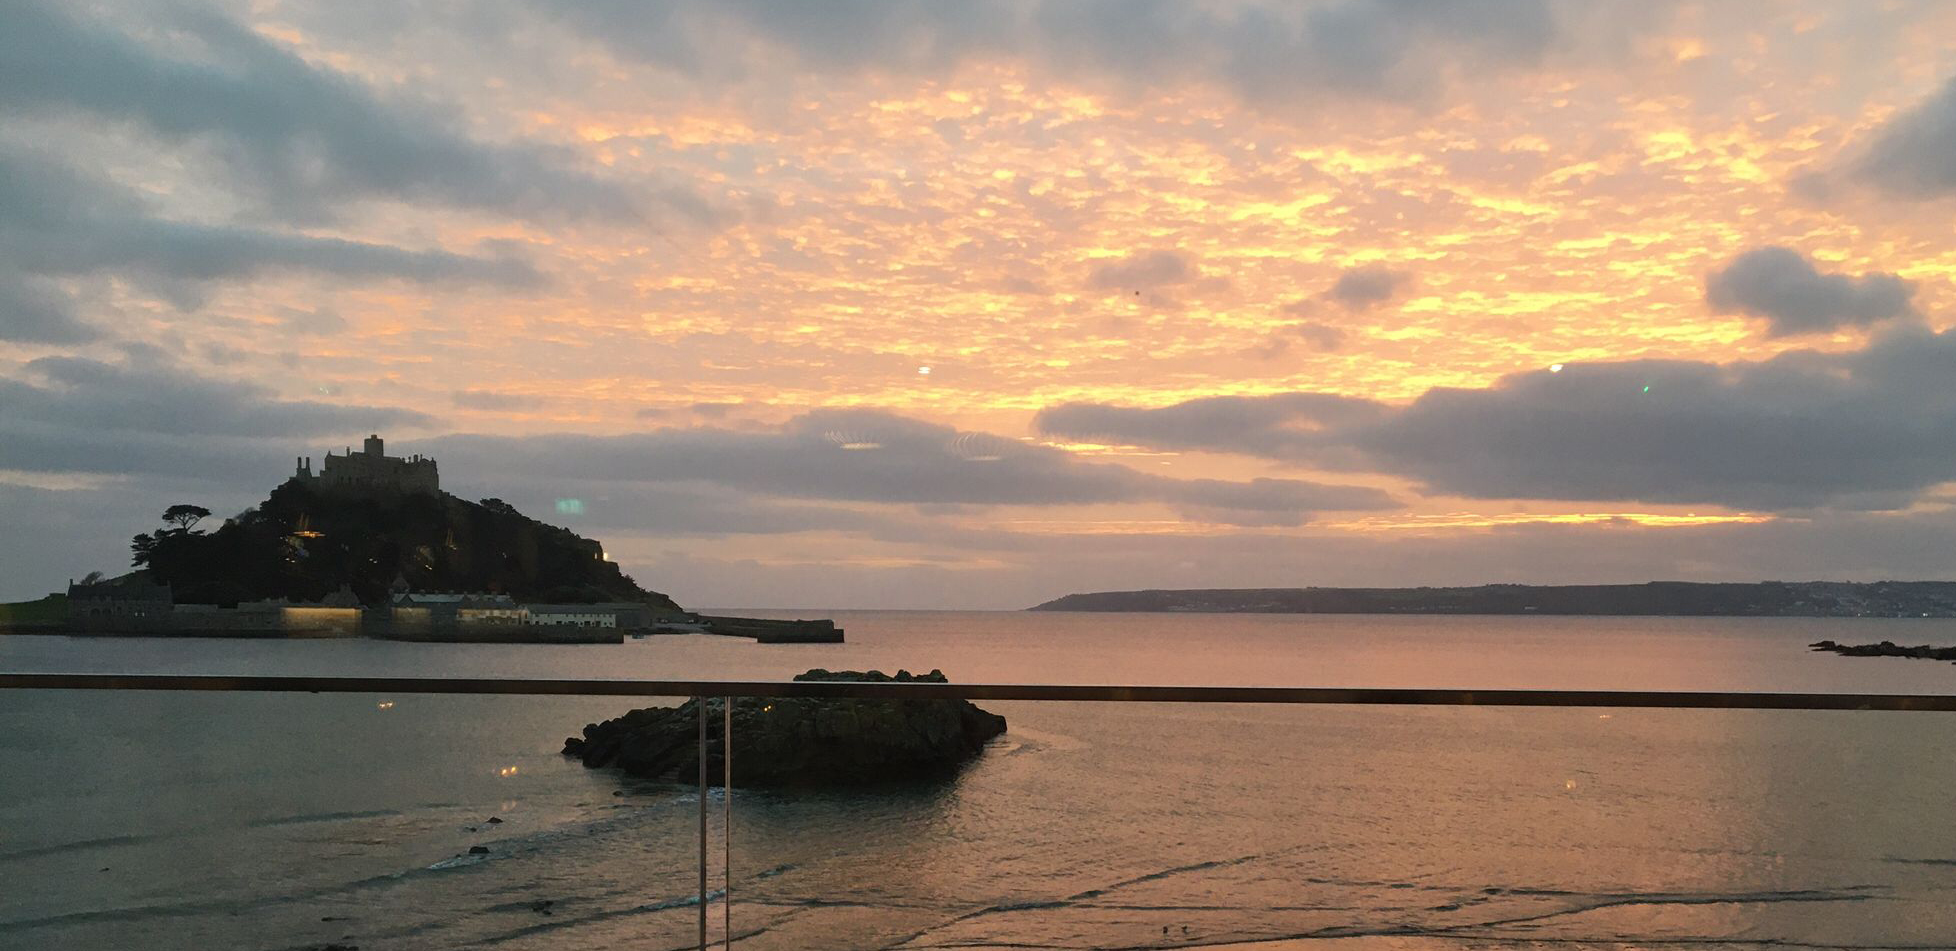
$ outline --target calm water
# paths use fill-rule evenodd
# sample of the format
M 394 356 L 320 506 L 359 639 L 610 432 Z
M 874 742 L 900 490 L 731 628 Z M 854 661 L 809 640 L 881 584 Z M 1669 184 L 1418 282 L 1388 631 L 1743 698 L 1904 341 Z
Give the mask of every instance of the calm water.
M 1012 729 L 953 783 L 833 794 L 735 793 L 734 924 L 745 948 L 1182 947 L 1268 942 L 1257 947 L 1918 947 L 1956 946 L 1955 716 L 1936 714 L 1325 708 L 997 703 Z M 691 940 L 697 802 L 687 790 L 632 783 L 558 757 L 562 737 L 630 705 L 613 699 L 0 693 L 0 948 L 285 948 L 340 942 L 364 948 L 677 948 Z M 847 613 L 848 645 L 768 646 L 702 636 L 655 638 L 614 646 L 443 646 L 382 643 L 0 638 L 0 669 L 781 678 L 810 667 L 943 669 L 956 681 L 1004 681 L 1956 692 L 1956 665 L 1807 654 L 1811 639 L 1956 643 L 1956 624 L 1938 621 L 1712 620 Z

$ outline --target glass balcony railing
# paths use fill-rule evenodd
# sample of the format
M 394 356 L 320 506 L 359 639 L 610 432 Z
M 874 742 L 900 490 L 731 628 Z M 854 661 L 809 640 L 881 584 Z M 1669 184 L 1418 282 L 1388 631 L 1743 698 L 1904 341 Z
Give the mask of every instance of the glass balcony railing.
M 1936 946 L 1956 937 L 1956 841 L 1941 822 L 1956 775 L 1943 736 L 1956 702 L 1946 695 L 365 677 L 39 674 L 0 674 L 0 830 L 0 946 L 44 948 L 683 948 L 1282 948 Z M 721 787 L 762 745 L 716 700 L 689 712 L 679 769 L 654 778 L 585 767 L 559 750 L 582 724 L 702 695 L 753 713 L 782 701 L 971 699 L 1009 719 L 1010 728 L 951 776 L 831 788 Z

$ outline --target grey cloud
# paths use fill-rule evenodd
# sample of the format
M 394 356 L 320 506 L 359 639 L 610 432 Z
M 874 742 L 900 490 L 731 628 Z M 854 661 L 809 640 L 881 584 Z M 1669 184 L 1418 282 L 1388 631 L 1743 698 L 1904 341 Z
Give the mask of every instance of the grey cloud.
M 550 434 L 522 437 L 451 435 L 416 441 L 415 448 L 440 458 L 449 481 L 472 479 L 492 485 L 672 486 L 713 489 L 752 498 L 905 505 L 1060 505 L 1159 503 L 1201 513 L 1212 521 L 1252 524 L 1298 524 L 1319 512 L 1393 508 L 1396 502 L 1378 489 L 1289 479 L 1223 480 L 1170 478 L 985 433 L 967 432 L 882 412 L 822 410 L 805 414 L 772 429 L 674 428 L 621 436 Z M 274 478 L 283 460 L 308 450 L 307 441 L 359 432 L 431 427 L 435 421 L 414 410 L 275 399 L 264 387 L 202 379 L 175 368 L 60 357 L 31 361 L 20 379 L 0 377 L 0 398 L 10 409 L 0 428 L 0 470 L 185 475 L 258 471 Z
M 180 500 L 203 502 L 222 514 L 241 510 L 290 473 L 294 456 L 315 451 L 318 443 L 371 431 L 428 426 L 433 420 L 409 410 L 277 399 L 272 392 L 251 384 L 211 380 L 169 365 L 110 364 L 74 358 L 49 358 L 28 363 L 25 376 L 0 380 L 0 470 L 43 474 L 59 483 L 81 474 L 107 485 L 31 493 L 44 508 L 31 512 L 11 506 L 0 507 L 0 536 L 50 538 L 60 560 L 36 566 L 50 586 L 69 573 L 126 564 L 126 538 L 134 531 L 151 525 L 157 506 Z M 26 529 L 59 522 L 73 528 L 46 537 Z M 0 496 L 27 491 L 0 481 Z M 0 555 L 18 554 L 18 545 Z
M 1910 303 L 1915 284 L 1890 273 L 1872 272 L 1859 276 L 1822 273 L 1796 251 L 1785 247 L 1767 246 L 1746 252 L 1707 278 L 1706 301 L 1716 310 L 1766 318 L 1771 337 L 1833 331 L 1845 326 L 1861 326 L 1916 313 Z
M 432 453 L 465 469 L 488 467 L 529 478 L 596 479 L 624 482 L 701 482 L 769 496 L 833 501 L 912 504 L 1043 505 L 1152 502 L 1239 513 L 1285 512 L 1304 519 L 1313 511 L 1386 508 L 1395 504 L 1385 493 L 1369 488 L 1280 479 L 1238 483 L 1210 480 L 1179 480 L 1136 471 L 1119 465 L 1083 461 L 1070 453 L 980 433 L 969 433 L 882 412 L 823 410 L 806 414 L 769 433 L 692 428 L 613 437 L 558 435 L 518 438 L 460 435 L 433 440 Z
M 238 363 L 250 356 L 245 350 L 219 342 L 206 342 L 200 348 L 203 354 L 210 363 L 221 365 L 230 365 Z
M 0 270 L 0 340 L 22 343 L 63 344 L 81 343 L 100 338 L 100 331 L 79 319 L 67 295 L 35 278 Z
M 331 218 L 335 206 L 351 198 L 374 197 L 436 202 L 532 217 L 638 217 L 638 196 L 624 187 L 572 169 L 568 155 L 527 145 L 497 145 L 475 141 L 460 130 L 452 109 L 431 103 L 384 100 L 356 78 L 310 63 L 212 11 L 172 6 L 146 12 L 145 22 L 194 41 L 175 48 L 199 50 L 201 59 L 169 57 L 107 22 L 74 17 L 72 7 L 24 0 L 0 0 L 0 102 L 9 111 L 88 114 L 132 123 L 166 138 L 202 137 L 219 146 L 231 173 L 227 181 L 288 213 Z M 707 208 L 681 206 L 687 214 L 708 214 Z
M 1162 497 L 1176 505 L 1185 519 L 1243 526 L 1292 526 L 1305 524 L 1320 510 L 1363 511 L 1398 507 L 1388 495 L 1376 489 L 1353 486 L 1337 486 L 1291 479 L 1256 478 L 1242 483 L 1211 479 L 1163 480 Z
M 1352 310 L 1365 310 L 1390 300 L 1411 279 L 1408 273 L 1379 265 L 1367 265 L 1346 270 L 1326 293 L 1326 297 Z
M 390 427 L 432 425 L 431 417 L 411 410 L 277 399 L 270 389 L 256 384 L 210 379 L 175 366 L 135 362 L 111 363 L 75 357 L 46 357 L 26 363 L 23 377 L 0 379 L 0 399 L 8 408 L 0 440 L 0 468 L 121 472 L 110 459 L 89 459 L 62 450 L 60 465 L 20 446 L 32 433 L 43 448 L 71 438 L 80 445 L 106 433 L 119 440 L 125 433 L 167 440 L 178 437 L 219 436 L 240 439 L 292 439 Z
M 332 310 L 326 309 L 304 310 L 296 308 L 284 308 L 281 324 L 284 329 L 295 333 L 307 335 L 329 335 L 344 332 L 348 327 L 347 321 Z
M 1306 6 L 1265 2 L 1207 5 L 1154 0 L 1045 0 L 976 4 L 905 0 L 813 5 L 785 0 L 670 2 L 653 7 L 616 0 L 589 0 L 575 4 L 537 3 L 537 8 L 560 17 L 625 53 L 704 76 L 725 76 L 744 62 L 777 60 L 784 54 L 806 67 L 838 71 L 946 72 L 969 60 L 1010 56 L 1071 79 L 1100 79 L 1135 87 L 1160 88 L 1214 82 L 1255 103 L 1287 109 L 1306 93 L 1331 91 L 1396 100 L 1428 99 L 1463 72 L 1500 70 L 1539 61 L 1571 37 L 1582 8 L 1540 0 L 1485 0 L 1445 4 L 1426 0 L 1335 0 Z
M 1943 196 L 1956 192 L 1956 78 L 1952 78 L 1934 96 L 1890 120 L 1876 135 L 1864 156 L 1850 169 L 1853 177 L 1897 196 L 1921 198 Z
M 1323 352 L 1329 352 L 1341 349 L 1346 341 L 1347 335 L 1345 331 L 1337 327 L 1317 322 L 1303 322 L 1287 328 L 1290 334 L 1302 340 L 1314 349 Z
M 1384 405 L 1365 399 L 1318 393 L 1294 393 L 1260 397 L 1206 397 L 1155 409 L 1077 402 L 1046 408 L 1036 415 L 1033 425 L 1037 432 L 1051 436 L 1182 451 L 1215 451 L 1293 460 L 1314 456 L 1326 450 L 1326 432 L 1379 419 L 1388 413 Z
M 650 421 L 697 420 L 711 420 L 716 421 L 729 420 L 745 405 L 737 402 L 696 402 L 685 406 L 653 406 L 640 408 L 635 414 L 638 419 Z
M 1323 323 L 1306 321 L 1282 326 L 1271 332 L 1262 343 L 1249 349 L 1247 354 L 1267 360 L 1279 358 L 1290 352 L 1293 344 L 1301 343 L 1312 350 L 1320 352 L 1333 352 L 1342 348 L 1347 341 L 1347 333 L 1343 329 Z
M 387 277 L 426 282 L 463 281 L 523 286 L 539 283 L 540 275 L 528 264 L 517 259 L 476 257 L 334 238 L 165 219 L 152 216 L 135 194 L 113 183 L 91 180 L 40 157 L 0 152 L 0 256 L 15 267 L 39 274 L 136 273 L 167 284 L 244 277 L 270 271 L 301 271 L 342 276 Z
M 514 394 L 478 389 L 468 389 L 451 392 L 451 400 L 455 406 L 466 409 L 503 412 L 530 409 L 541 405 L 542 401 L 536 397 L 520 394 Z
M 1089 275 L 1089 285 L 1095 288 L 1109 290 L 1147 290 L 1190 283 L 1198 279 L 1200 274 L 1190 257 L 1178 251 L 1157 250 L 1137 253 L 1126 258 L 1096 266 Z
M 839 534 L 861 539 L 910 544 L 923 543 L 965 549 L 1005 550 L 1026 548 L 1029 538 L 1009 531 L 944 524 L 930 516 L 946 513 L 918 513 L 901 507 L 771 499 L 726 487 L 695 482 L 674 483 L 534 478 L 521 473 L 469 471 L 453 464 L 444 469 L 444 484 L 451 490 L 466 497 L 493 496 L 515 504 L 519 509 L 606 541 L 637 535 L 650 535 L 661 539 L 684 538 L 713 539 L 758 535 Z M 582 510 L 573 516 L 556 514 L 553 503 L 559 498 L 577 498 Z
M 1198 449 L 1389 473 L 1418 480 L 1434 493 L 1482 498 L 1709 503 L 1756 510 L 1887 508 L 1908 504 L 1956 475 L 1956 334 L 1902 328 L 1857 351 L 1832 354 L 1797 350 L 1763 362 L 1722 365 L 1682 361 L 1569 364 L 1561 373 L 1544 370 L 1512 375 L 1485 389 L 1433 389 L 1404 407 L 1312 394 L 1193 401 L 1159 410 L 1075 403 L 1041 412 L 1035 424 L 1043 433 L 1173 449 Z
M 881 530 L 894 521 L 890 517 L 852 507 L 772 501 L 709 486 L 658 484 L 607 486 L 598 498 L 584 497 L 586 518 L 595 527 L 658 532 L 662 536 L 719 537 L 729 535 L 764 535 L 827 532 L 884 534 Z

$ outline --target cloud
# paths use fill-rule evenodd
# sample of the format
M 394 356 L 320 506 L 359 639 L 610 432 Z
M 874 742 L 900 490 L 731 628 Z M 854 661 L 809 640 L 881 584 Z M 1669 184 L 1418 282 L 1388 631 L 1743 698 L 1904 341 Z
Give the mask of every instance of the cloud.
M 270 388 L 254 383 L 215 379 L 172 365 L 145 365 L 134 359 L 118 363 L 63 356 L 28 361 L 20 377 L 0 377 L 0 399 L 8 408 L 4 424 L 16 437 L 31 431 L 59 436 L 111 433 L 161 437 L 218 436 L 242 439 L 294 439 L 402 426 L 425 427 L 433 424 L 431 417 L 413 410 L 278 399 Z M 33 454 L 9 450 L 0 467 L 42 471 Z M 124 471 L 105 459 L 87 465 L 58 467 L 87 471 Z
M 1409 273 L 1374 264 L 1352 268 L 1343 272 L 1331 288 L 1325 293 L 1325 297 L 1355 311 L 1367 310 L 1391 299 L 1411 279 Z
M 532 409 L 541 405 L 542 400 L 530 395 L 506 393 L 479 389 L 468 389 L 451 392 L 451 400 L 455 406 L 466 409 L 495 412 L 506 412 Z
M 1890 273 L 1872 272 L 1859 276 L 1822 273 L 1795 250 L 1776 245 L 1747 251 L 1707 277 L 1706 300 L 1717 312 L 1740 313 L 1768 319 L 1768 334 L 1774 337 L 1833 331 L 1848 326 L 1864 326 L 1888 319 L 1916 314 L 1910 302 L 1915 284 Z
M 168 140 L 201 139 L 217 146 L 229 172 L 227 183 L 286 213 L 302 217 L 334 217 L 336 206 L 351 199 L 378 198 L 443 204 L 533 218 L 638 218 L 644 201 L 629 188 L 575 169 L 570 153 L 527 144 L 501 145 L 477 141 L 462 132 L 452 104 L 384 99 L 353 76 L 308 61 L 213 11 L 175 5 L 144 11 L 143 25 L 170 33 L 170 56 L 113 24 L 72 15 L 73 6 L 21 0 L 0 0 L 0 18 L 9 26 L 0 37 L 0 104 L 14 114 L 84 115 L 132 124 Z M 697 199 L 676 206 L 688 215 L 711 216 Z
M 1331 352 L 1341 349 L 1346 341 L 1347 335 L 1344 330 L 1330 325 L 1314 322 L 1303 322 L 1288 327 L 1288 332 L 1302 340 L 1313 349 L 1324 352 Z
M 1853 352 L 1793 351 L 1766 361 L 1725 364 L 1658 360 L 1584 364 L 1511 375 L 1481 389 L 1437 388 L 1402 406 L 1310 393 L 1197 400 L 1157 409 L 1075 403 L 1043 410 L 1034 421 L 1040 433 L 1168 449 L 1213 451 L 1385 473 L 1418 480 L 1430 493 L 1480 498 L 1716 504 L 1742 509 L 1782 511 L 1818 507 L 1885 509 L 1907 505 L 1956 475 L 1956 331 L 1938 334 L 1905 325 Z
M 1092 287 L 1105 290 L 1148 290 L 1191 283 L 1201 276 L 1192 259 L 1187 255 L 1173 250 L 1158 250 L 1147 252 L 1139 252 L 1119 260 L 1098 265 L 1091 272 L 1088 283 Z
M 735 423 L 743 422 L 735 418 L 747 404 L 736 402 L 696 402 L 685 406 L 654 406 L 642 407 L 633 413 L 637 419 L 655 422 L 670 422 L 681 421 L 696 423 L 702 420 Z
M 80 320 L 73 312 L 72 303 L 66 295 L 41 280 L 0 270 L 0 340 L 19 343 L 64 344 L 81 343 L 100 338 L 100 331 Z
M 786 60 L 801 68 L 834 72 L 946 73 L 969 61 L 1012 59 L 1060 78 L 1140 89 L 1182 89 L 1191 84 L 1213 84 L 1261 106 L 1289 109 L 1313 93 L 1336 92 L 1378 99 L 1409 101 L 1430 98 L 1464 74 L 1478 75 L 1535 63 L 1575 37 L 1582 8 L 1543 0 L 1481 0 L 1469 3 L 1436 3 L 1423 0 L 1345 0 L 1307 5 L 1267 2 L 1203 5 L 1154 0 L 1046 0 L 977 4 L 900 0 L 813 6 L 788 0 L 675 1 L 652 9 L 613 0 L 534 4 L 627 55 L 709 78 L 737 77 L 759 66 Z
M 342 333 L 348 329 L 348 322 L 336 312 L 328 308 L 306 309 L 287 307 L 282 309 L 281 327 L 290 332 L 302 335 L 332 335 Z
M 1156 409 L 1077 402 L 1046 408 L 1034 417 L 1033 428 L 1042 435 L 1182 451 L 1217 451 L 1297 461 L 1326 451 L 1325 434 L 1335 429 L 1380 418 L 1388 412 L 1383 404 L 1361 398 L 1319 393 L 1291 393 L 1260 397 L 1205 397 Z
M 1301 343 L 1318 352 L 1335 352 L 1346 345 L 1346 330 L 1313 320 L 1301 323 L 1289 323 L 1272 331 L 1264 341 L 1245 351 L 1252 356 L 1257 356 L 1263 360 L 1273 360 L 1291 351 L 1291 345 Z
M 293 458 L 368 432 L 431 426 L 435 421 L 413 410 L 279 398 L 267 388 L 248 383 L 218 380 L 174 366 L 103 362 L 66 357 L 32 361 L 19 376 L 0 378 L 0 498 L 21 490 L 14 483 L 76 486 L 34 493 L 45 510 L 30 512 L 0 505 L 0 537 L 39 538 L 35 525 L 72 522 L 73 532 L 47 538 L 58 557 L 33 572 L 44 586 L 89 569 L 127 564 L 126 540 L 131 533 L 151 526 L 154 513 L 171 501 L 197 501 L 225 515 L 243 509 L 292 472 Z M 12 545 L 0 554 L 2 560 L 35 547 Z
M 771 497 L 866 503 L 1048 506 L 1154 502 L 1265 521 L 1277 514 L 1296 521 L 1319 511 L 1381 509 L 1397 505 L 1387 494 L 1369 487 L 1324 484 L 1290 479 L 1262 479 L 1245 482 L 1173 479 L 1106 463 L 1089 462 L 1063 451 L 875 411 L 823 410 L 800 415 L 773 431 L 755 432 L 708 428 L 669 429 L 621 436 L 545 435 L 518 438 L 471 435 L 444 436 L 431 442 L 430 451 L 448 465 L 538 479 L 710 484 Z
M 1348 335 L 1345 330 L 1328 324 L 1307 321 L 1282 326 L 1272 331 L 1262 343 L 1249 349 L 1246 353 L 1266 360 L 1275 359 L 1289 353 L 1293 344 L 1300 343 L 1317 352 L 1334 352 L 1342 348 L 1347 341 Z
M 397 278 L 422 282 L 480 282 L 513 287 L 535 285 L 542 278 L 528 263 L 511 258 L 474 257 L 436 250 L 416 250 L 375 243 L 153 217 L 136 195 L 114 183 L 90 179 L 38 156 L 0 152 L 0 259 L 28 272 L 51 275 L 87 274 L 104 271 L 138 274 L 165 282 L 198 282 L 284 271 L 299 271 L 337 276 Z
M 1856 179 L 1894 195 L 1907 198 L 1933 198 L 1956 193 L 1956 78 L 1950 80 L 1929 99 L 1898 115 L 1877 131 L 1867 150 L 1849 172 Z
M 416 449 L 440 459 L 450 480 L 465 472 L 490 485 L 709 488 L 743 497 L 890 505 L 1040 506 L 1157 503 L 1186 510 L 1210 521 L 1241 524 L 1300 524 L 1321 511 L 1377 510 L 1398 504 L 1379 489 L 1287 479 L 1175 479 L 1114 464 L 1086 461 L 1066 451 L 874 411 L 821 409 L 764 430 L 688 427 L 616 436 L 550 434 L 516 437 L 457 434 L 417 440 Z M 31 361 L 18 378 L 0 377 L 0 399 L 10 410 L 0 428 L 0 470 L 196 476 L 257 472 L 270 479 L 283 470 L 279 461 L 307 451 L 308 440 L 436 424 L 424 413 L 398 408 L 277 399 L 269 389 L 247 383 L 206 379 L 170 365 L 145 365 L 139 355 L 119 364 L 62 356 Z

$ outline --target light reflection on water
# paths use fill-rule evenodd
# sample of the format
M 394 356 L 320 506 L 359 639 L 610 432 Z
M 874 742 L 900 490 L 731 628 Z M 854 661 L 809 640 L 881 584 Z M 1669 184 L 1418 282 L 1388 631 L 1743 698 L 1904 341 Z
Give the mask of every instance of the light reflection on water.
M 998 703 L 1013 729 L 955 783 L 817 795 L 736 791 L 736 925 L 752 948 L 931 946 L 1194 946 L 1302 935 L 1391 935 L 1416 947 L 1485 946 L 1486 940 L 1646 947 L 1736 941 L 1852 946 L 1953 943 L 1956 836 L 1945 821 L 1956 773 L 1943 714 Z M 688 792 L 587 771 L 556 756 L 563 737 L 630 704 L 612 699 L 394 696 L 361 696 L 0 693 L 0 896 L 0 947 L 289 947 L 340 940 L 370 948 L 683 946 L 692 932 L 696 802 Z M 1800 645 L 1815 639 L 1956 642 L 1925 622 L 1738 622 L 1521 619 L 1410 619 L 888 614 L 840 617 L 853 642 L 839 649 L 672 637 L 611 647 L 452 648 L 370 643 L 6 641 L 0 666 L 374 673 L 462 672 L 621 676 L 780 676 L 813 666 L 942 668 L 955 679 L 1575 687 L 1950 690 L 1956 665 L 1811 656 Z

